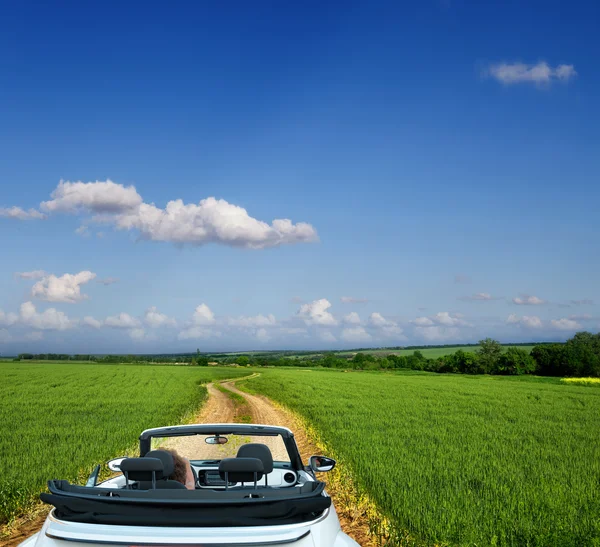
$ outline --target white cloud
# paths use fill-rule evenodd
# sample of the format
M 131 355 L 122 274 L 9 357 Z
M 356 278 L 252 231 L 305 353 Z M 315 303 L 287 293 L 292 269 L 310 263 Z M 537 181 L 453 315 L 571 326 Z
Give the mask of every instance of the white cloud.
M 211 325 L 215 323 L 215 319 L 214 314 L 211 310 L 206 304 L 203 303 L 197 306 L 193 314 L 192 319 L 194 325 L 200 326 Z
M 261 342 L 268 342 L 271 338 L 271 337 L 268 331 L 264 328 L 261 328 L 256 331 L 256 338 Z
M 559 330 L 574 331 L 582 328 L 582 325 L 575 320 L 571 319 L 562 318 L 557 320 L 551 320 L 550 323 L 552 327 Z
M 69 319 L 64 313 L 53 308 L 48 308 L 42 313 L 37 312 L 35 305 L 31 302 L 25 302 L 20 307 L 20 322 L 35 329 L 46 330 L 65 330 L 74 327 L 77 323 L 77 321 Z
M 100 321 L 91 316 L 86 316 L 81 321 L 82 325 L 89 326 L 98 329 L 102 327 L 103 325 L 102 321 Z
M 104 182 L 98 181 L 89 183 L 61 181 L 51 195 L 53 199 L 42 203 L 41 208 L 48 212 L 56 212 L 73 213 L 83 209 L 98 213 L 119 213 L 140 206 L 142 202 L 142 198 L 137 192 L 134 186 L 126 186 L 108 180 Z
M 487 75 L 506 85 L 522 83 L 532 83 L 540 85 L 548 85 L 555 81 L 567 82 L 577 75 L 573 65 L 562 64 L 554 68 L 542 61 L 534 65 L 516 62 L 511 64 L 505 62 L 492 65 L 487 69 Z
M 320 340 L 326 342 L 337 342 L 337 338 L 335 336 L 332 332 L 328 330 L 320 331 L 317 335 Z
M 294 303 L 299 304 L 304 302 L 304 300 L 299 296 L 293 296 L 290 300 L 291 303 Z
M 145 313 L 144 320 L 147 325 L 153 328 L 157 328 L 167 326 L 176 326 L 176 323 L 175 319 L 171 318 L 166 315 L 159 312 L 154 306 L 147 309 Z
M 523 326 L 527 328 L 537 329 L 542 327 L 542 322 L 540 318 L 536 316 L 524 316 L 520 317 L 515 314 L 510 314 L 505 322 L 508 324 L 512 324 L 519 325 Z
M 343 322 L 349 324 L 359 325 L 361 322 L 359 314 L 356 312 L 350 312 L 350 313 L 344 316 L 343 318 Z
M 114 277 L 106 277 L 108 278 L 98 279 L 95 281 L 98 283 L 107 286 L 118 282 L 120 278 Z
M 456 314 L 451 314 L 448 312 L 440 312 L 431 318 L 434 322 L 440 325 L 447 326 L 470 326 L 468 322 L 464 321 L 462 318 L 462 314 L 454 313 Z
M 34 270 L 36 271 L 24 272 L 15 272 L 15 276 L 22 279 L 26 279 L 31 280 L 36 279 L 40 279 L 46 276 L 48 274 L 43 270 Z
M 7 343 L 12 341 L 13 337 L 9 331 L 5 329 L 0 329 L 0 343 Z
M 136 328 L 140 327 L 141 323 L 137 318 L 133 317 L 127 313 L 121 312 L 120 314 L 113 316 L 107 317 L 104 321 L 104 325 L 114 328 Z
M 367 342 L 372 340 L 372 336 L 361 326 L 351 327 L 342 329 L 341 338 L 348 342 Z
M 516 297 L 512 299 L 513 303 L 519 305 L 542 305 L 546 303 L 543 299 L 538 298 L 537 296 L 525 295 L 521 295 L 521 297 Z
M 45 219 L 46 215 L 34 209 L 30 209 L 27 211 L 20 207 L 14 206 L 7 208 L 0 208 L 0 217 L 2 217 L 20 220 L 34 220 Z
M 456 274 L 454 278 L 454 283 L 459 284 L 468 284 L 471 282 L 471 278 L 469 276 L 462 274 Z
M 467 301 L 489 301 L 496 300 L 497 298 L 488 293 L 476 293 L 472 295 L 460 297 L 460 300 Z
M 369 318 L 369 322 L 372 326 L 377 327 L 381 327 L 385 326 L 389 324 L 389 321 L 384 318 L 380 313 L 376 312 L 375 312 L 371 314 Z
M 259 249 L 286 244 L 317 241 L 318 237 L 314 228 L 309 224 L 300 222 L 294 225 L 289 219 L 275 219 L 271 225 L 250 216 L 244 208 L 231 204 L 224 200 L 208 197 L 197 204 L 184 204 L 182 200 L 169 201 L 165 209 L 161 209 L 152 204 L 142 203 L 139 207 L 115 216 L 113 220 L 118 229 L 138 230 L 143 238 L 156 241 L 166 241 L 174 243 L 200 245 L 208 243 L 217 243 L 253 249 Z
M 226 322 L 229 326 L 245 328 L 270 327 L 275 326 L 277 322 L 275 316 L 271 314 L 265 316 L 260 314 L 255 316 L 243 316 L 227 318 Z
M 301 306 L 297 314 L 298 317 L 303 320 L 306 324 L 313 325 L 333 326 L 337 324 L 337 321 L 333 315 L 327 310 L 331 307 L 331 303 L 326 299 L 323 298 Z
M 460 330 L 455 327 L 433 326 L 429 326 L 425 327 L 421 326 L 415 328 L 415 334 L 425 340 L 433 342 L 436 341 L 441 341 L 455 339 L 459 336 Z
M 15 324 L 19 321 L 19 316 L 15 314 L 10 312 L 6 313 L 2 310 L 0 310 L 0 326 L 11 326 Z
M 368 299 L 349 296 L 342 296 L 340 299 L 341 303 L 360 304 L 368 303 Z
M 378 312 L 375 312 L 370 315 L 369 320 L 369 325 L 377 330 L 377 335 L 380 337 L 398 337 L 402 335 L 403 329 L 399 327 L 395 321 L 392 321 L 385 318 Z
M 414 324 L 421 327 L 430 326 L 434 325 L 434 323 L 430 318 L 426 317 L 419 317 L 415 319 L 410 322 Z
M 178 339 L 182 340 L 193 339 L 208 338 L 213 337 L 217 337 L 221 336 L 221 333 L 212 329 L 199 326 L 195 326 L 182 330 L 178 335 Z
M 82 225 L 75 229 L 75 233 L 83 237 L 89 237 L 90 233 L 88 226 L 84 225 Z
M 60 277 L 53 275 L 49 275 L 43 278 L 34 285 L 31 292 L 32 296 L 50 302 L 56 302 L 75 303 L 86 298 L 88 295 L 81 294 L 81 290 L 80 286 L 87 283 L 96 277 L 96 274 L 89 271 L 83 271 L 76 274 L 65 274 Z
M 130 337 L 134 340 L 142 340 L 145 338 L 146 334 L 144 329 L 142 328 L 132 328 L 134 329 L 130 329 L 128 333 Z

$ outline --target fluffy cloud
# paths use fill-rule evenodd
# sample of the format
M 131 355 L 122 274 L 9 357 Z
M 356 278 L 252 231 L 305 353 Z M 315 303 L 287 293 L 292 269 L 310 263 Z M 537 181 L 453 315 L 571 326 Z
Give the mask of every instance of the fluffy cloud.
M 522 83 L 532 83 L 540 85 L 548 85 L 555 81 L 567 82 L 577 75 L 573 65 L 562 64 L 553 68 L 545 62 L 539 62 L 534 65 L 516 62 L 517 63 L 507 63 L 505 62 L 492 65 L 487 69 L 487 75 L 506 85 Z
M 77 321 L 71 320 L 62 312 L 52 308 L 47 309 L 41 313 L 37 311 L 35 305 L 31 302 L 24 302 L 20 308 L 20 322 L 25 325 L 29 326 L 36 329 L 45 330 L 64 330 L 72 328 L 77 324 Z
M 112 328 L 139 328 L 141 324 L 137 318 L 133 317 L 127 313 L 123 312 L 119 314 L 114 316 L 110 316 L 105 319 L 103 323 L 105 325 Z
M 118 282 L 120 278 L 112 277 L 106 277 L 108 278 L 98 279 L 95 281 L 98 283 L 107 286 Z
M 515 314 L 510 314 L 505 322 L 508 324 L 520 325 L 527 328 L 538 329 L 542 327 L 542 322 L 540 318 L 536 316 L 524 316 L 520 317 Z
M 359 314 L 356 312 L 350 312 L 350 313 L 344 316 L 343 318 L 343 322 L 349 324 L 359 325 L 361 322 Z
M 102 327 L 103 326 L 103 322 L 98 320 L 93 317 L 89 316 L 86 316 L 82 319 L 81 324 L 83 325 L 98 329 Z
M 9 208 L 0 208 L 0 217 L 9 218 L 19 220 L 36 220 L 43 219 L 47 218 L 46 215 L 34 209 L 30 209 L 27 211 L 20 207 L 14 206 Z
M 562 318 L 557 320 L 551 320 L 550 325 L 555 329 L 569 331 L 574 331 L 582 328 L 582 325 L 575 320 L 571 319 Z
M 455 339 L 459 336 L 460 332 L 458 328 L 454 327 L 432 326 L 425 327 L 415 327 L 415 334 L 419 337 L 427 341 L 432 342 L 443 341 Z
M 130 337 L 134 340 L 142 340 L 146 337 L 146 333 L 144 329 L 142 328 L 132 328 L 134 329 L 130 329 L 128 333 Z
M 398 326 L 396 322 L 389 320 L 385 318 L 378 312 L 374 312 L 369 316 L 369 320 L 368 322 L 371 327 L 377 330 L 377 335 L 387 337 L 396 337 L 402 335 L 403 329 Z
M 84 225 L 82 225 L 75 229 L 75 233 L 83 237 L 89 237 L 90 233 L 88 226 Z
M 342 329 L 341 338 L 348 342 L 367 342 L 372 340 L 372 336 L 361 326 L 351 327 Z
M 11 326 L 15 324 L 19 321 L 19 316 L 13 313 L 6 313 L 2 310 L 0 310 L 0 326 Z
M 152 328 L 156 328 L 168 326 L 175 326 L 176 324 L 175 319 L 171 318 L 166 315 L 159 312 L 156 307 L 151 307 L 146 310 L 144 317 L 144 322 Z
M 22 279 L 32 280 L 36 279 L 40 279 L 46 276 L 48 274 L 43 270 L 33 270 L 35 271 L 25 272 L 15 272 L 15 276 Z
M 421 327 L 425 327 L 434 325 L 434 321 L 427 317 L 419 317 L 415 319 L 410 322 L 414 324 Z
M 194 325 L 199 326 L 211 325 L 215 323 L 215 319 L 214 314 L 211 310 L 206 304 L 203 303 L 197 306 L 193 314 L 192 319 Z
M 440 312 L 435 315 L 431 317 L 434 323 L 445 326 L 470 326 L 469 323 L 462 319 L 462 315 L 457 313 L 451 314 L 448 312 Z
M 275 316 L 271 314 L 265 316 L 260 314 L 255 316 L 241 316 L 228 318 L 226 321 L 229 326 L 244 328 L 271 327 L 276 325 L 277 323 Z
M 331 303 L 326 299 L 323 298 L 301 306 L 297 314 L 297 316 L 309 325 L 333 326 L 337 324 L 337 321 L 333 315 L 327 310 L 331 307 Z
M 459 299 L 465 301 L 489 301 L 496 300 L 497 298 L 488 293 L 477 293 L 472 295 L 460 297 Z
M 349 296 L 342 296 L 339 300 L 343 303 L 357 304 L 361 304 L 368 303 L 368 299 Z
M 32 296 L 50 302 L 56 302 L 75 303 L 86 298 L 86 295 L 81 294 L 81 285 L 85 284 L 95 278 L 96 274 L 89 271 L 83 271 L 76 274 L 65 274 L 59 277 L 52 275 L 44 277 L 34 285 L 31 292 Z
M 318 241 L 317 233 L 311 225 L 306 223 L 293 224 L 290 219 L 275 219 L 271 225 L 250 216 L 244 208 L 231 204 L 224 200 L 209 197 L 196 204 L 184 204 L 182 200 L 175 200 L 168 202 L 165 209 L 161 209 L 152 204 L 142 203 L 139 207 L 117 215 L 112 219 L 118 229 L 131 230 L 138 230 L 143 238 L 156 241 L 166 241 L 174 243 L 200 245 L 208 243 L 217 243 L 253 249 L 259 249 L 286 244 Z
M 57 187 L 51 194 L 52 200 L 41 203 L 41 208 L 48 212 L 54 212 L 73 213 L 83 209 L 98 213 L 118 213 L 137 207 L 142 204 L 142 198 L 137 192 L 134 186 L 125 186 L 108 180 L 104 182 L 99 181 L 86 183 L 82 182 L 76 182 L 60 181 Z
M 512 299 L 512 303 L 519 305 L 542 305 L 546 303 L 543 299 L 538 298 L 537 296 L 525 295 L 521 295 L 521 297 L 516 297 Z

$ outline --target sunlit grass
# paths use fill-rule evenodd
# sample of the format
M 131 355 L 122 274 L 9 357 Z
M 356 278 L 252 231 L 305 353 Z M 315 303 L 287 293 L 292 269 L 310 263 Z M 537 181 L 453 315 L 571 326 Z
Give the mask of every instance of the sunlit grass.
M 600 378 L 593 378 L 589 377 L 587 378 L 563 378 L 560 382 L 567 384 L 572 385 L 595 386 L 600 387 Z

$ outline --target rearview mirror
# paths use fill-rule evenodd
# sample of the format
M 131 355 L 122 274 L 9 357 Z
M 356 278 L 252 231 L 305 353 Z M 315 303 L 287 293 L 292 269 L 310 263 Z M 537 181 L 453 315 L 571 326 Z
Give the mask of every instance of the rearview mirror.
M 336 460 L 323 456 L 311 456 L 309 461 L 309 465 L 313 472 L 327 472 L 333 470 L 336 464 Z
M 228 442 L 228 438 L 223 436 L 217 435 L 216 436 L 208 437 L 205 438 L 205 441 L 207 444 L 216 445 L 226 444 Z
M 111 460 L 107 462 L 107 465 L 110 470 L 114 472 L 120 472 L 120 466 L 123 460 L 127 458 L 124 457 L 119 457 L 121 458 L 116 458 Z

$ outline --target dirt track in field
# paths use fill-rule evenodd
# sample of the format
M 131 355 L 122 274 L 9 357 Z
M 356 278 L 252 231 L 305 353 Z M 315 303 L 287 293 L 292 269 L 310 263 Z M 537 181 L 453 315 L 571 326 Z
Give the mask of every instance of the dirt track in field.
M 236 388 L 235 383 L 246 378 L 219 382 L 226 389 L 243 397 L 247 401 L 243 406 L 244 413 L 249 412 L 251 417 L 251 423 L 273 425 L 286 427 L 293 431 L 303 461 L 307 462 L 310 456 L 318 454 L 318 450 L 309 439 L 301 424 L 294 415 L 282 408 L 274 405 L 270 400 L 265 397 L 246 393 Z M 231 423 L 235 421 L 240 407 L 226 394 L 216 388 L 212 383 L 206 384 L 208 399 L 194 419 L 194 423 Z M 25 517 L 14 523 L 9 536 L 0 539 L 0 547 L 14 547 L 40 529 L 47 513 L 44 506 L 38 514 Z M 376 544 L 368 535 L 368 525 L 365 518 L 359 515 L 346 514 L 337 507 L 338 513 L 343 530 L 363 547 L 371 547 Z M 168 447 L 186 453 L 186 443 L 193 442 L 193 438 L 182 437 L 171 442 Z M 273 445 L 274 459 L 278 459 L 277 448 Z M 336 507 L 336 494 L 331 492 L 334 505 Z M 215 452 L 215 457 L 221 455 Z M 322 479 L 327 480 L 325 475 Z M 217 452 L 219 447 L 215 446 Z

